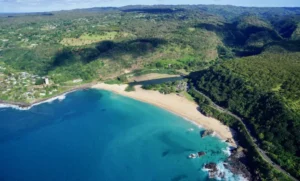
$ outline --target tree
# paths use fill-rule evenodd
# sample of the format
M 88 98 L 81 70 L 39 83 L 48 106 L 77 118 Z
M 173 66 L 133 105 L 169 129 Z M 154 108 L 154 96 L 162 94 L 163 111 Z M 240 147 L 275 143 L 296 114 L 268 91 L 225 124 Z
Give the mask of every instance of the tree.
M 264 138 L 264 134 L 263 133 L 259 133 L 259 137 L 262 141 Z
M 45 83 L 44 79 L 40 78 L 41 79 L 37 79 L 35 83 L 35 85 L 41 85 Z

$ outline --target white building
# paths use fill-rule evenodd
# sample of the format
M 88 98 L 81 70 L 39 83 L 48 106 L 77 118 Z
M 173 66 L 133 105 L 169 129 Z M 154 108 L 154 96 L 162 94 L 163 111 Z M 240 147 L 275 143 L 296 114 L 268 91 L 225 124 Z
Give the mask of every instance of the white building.
M 47 78 L 43 79 L 45 80 L 45 84 L 48 85 L 49 85 L 49 79 Z

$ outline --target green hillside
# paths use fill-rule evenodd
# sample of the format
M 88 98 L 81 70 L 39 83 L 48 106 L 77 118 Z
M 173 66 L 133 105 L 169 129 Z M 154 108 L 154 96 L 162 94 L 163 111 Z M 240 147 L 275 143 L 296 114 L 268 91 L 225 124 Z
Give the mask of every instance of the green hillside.
M 300 8 L 264 8 L 206 5 L 184 6 L 129 6 L 118 8 L 96 8 L 46 13 L 6 14 L 0 14 L 0 99 L 9 101 L 32 102 L 49 97 L 82 84 L 100 80 L 110 80 L 128 72 L 155 72 L 190 73 L 192 81 L 196 88 L 203 92 L 219 105 L 224 107 L 243 118 L 257 139 L 259 144 L 275 162 L 295 177 L 300 178 L 300 91 Z M 251 170 L 256 180 L 267 180 L 284 177 L 258 158 L 249 156 Z M 51 87 L 44 87 L 40 85 L 45 77 L 50 79 Z M 239 139 L 246 140 L 247 148 L 252 148 L 247 137 Z M 225 120 L 227 116 L 222 114 L 221 118 Z M 201 105 L 210 101 L 200 101 Z M 242 128 L 237 123 L 235 128 Z M 262 162 L 261 166 L 254 165 Z M 255 149 L 249 151 L 253 154 Z
M 239 115 L 245 119 L 248 125 L 259 140 L 261 146 L 269 155 L 272 158 L 284 168 L 294 175 L 300 176 L 299 168 L 300 166 L 300 141 L 299 143 L 300 131 L 300 52 L 289 52 L 283 49 L 278 48 L 276 52 L 272 52 L 266 51 L 260 55 L 226 61 L 209 69 L 195 73 L 193 78 L 196 88 L 204 92 L 216 102 L 220 105 Z

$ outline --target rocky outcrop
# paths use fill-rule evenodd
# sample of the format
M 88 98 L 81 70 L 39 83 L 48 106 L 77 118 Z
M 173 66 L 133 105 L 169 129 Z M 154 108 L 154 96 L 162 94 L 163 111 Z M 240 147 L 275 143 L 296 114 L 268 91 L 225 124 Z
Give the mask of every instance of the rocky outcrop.
M 230 144 L 234 143 L 233 139 L 232 138 L 228 138 L 228 140 L 227 138 L 225 142 L 230 143 L 232 143 Z
M 199 158 L 205 155 L 205 152 L 198 152 L 196 153 L 192 153 L 187 157 L 191 159 L 198 158 Z
M 204 156 L 205 154 L 205 152 L 198 152 L 198 157 Z
M 225 168 L 229 170 L 234 174 L 238 174 L 241 175 L 248 180 L 252 180 L 251 178 L 251 174 L 248 169 L 244 163 L 246 163 L 247 162 L 245 153 L 246 151 L 244 148 L 240 147 L 237 148 L 233 150 L 231 156 L 227 159 L 225 164 L 224 165 Z
M 224 168 L 225 168 L 231 172 L 236 175 L 240 175 L 248 180 L 252 180 L 251 174 L 245 164 L 247 161 L 245 152 L 247 152 L 248 151 L 242 148 L 243 147 L 238 147 L 233 150 L 231 155 L 223 164 Z M 219 170 L 217 164 L 212 162 L 211 163 L 205 164 L 204 169 L 206 169 L 208 172 L 210 180 L 211 179 L 224 179 L 225 177 L 226 176 L 224 171 Z
M 212 135 L 214 132 L 215 131 L 208 129 L 210 130 L 206 130 L 202 133 L 201 137 L 203 138 L 203 137 Z
M 207 163 L 209 164 L 205 164 L 205 169 L 207 169 L 213 171 L 218 171 L 217 166 L 217 164 L 215 163 Z
M 225 174 L 224 172 L 220 172 L 217 167 L 217 164 L 215 163 L 207 163 L 209 164 L 205 164 L 204 168 L 208 170 L 210 180 L 211 179 L 221 178 L 225 178 Z

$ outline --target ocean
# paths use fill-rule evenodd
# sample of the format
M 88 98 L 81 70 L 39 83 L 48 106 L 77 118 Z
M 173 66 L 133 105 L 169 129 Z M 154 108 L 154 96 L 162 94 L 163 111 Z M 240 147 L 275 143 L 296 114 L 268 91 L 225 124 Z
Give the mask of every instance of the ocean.
M 223 163 L 228 156 L 228 144 L 214 136 L 202 138 L 200 134 L 204 129 L 180 117 L 158 107 L 129 98 L 107 91 L 90 89 L 73 92 L 47 102 L 34 106 L 29 109 L 23 110 L 14 107 L 0 106 L 0 181 L 7 181 L 192 181 L 209 180 L 208 173 L 204 168 L 204 164 L 211 162 L 218 163 L 218 167 L 227 176 L 222 180 L 241 180 L 240 176 L 234 175 L 224 168 Z M 188 154 L 204 151 L 206 153 L 202 158 L 189 159 Z

